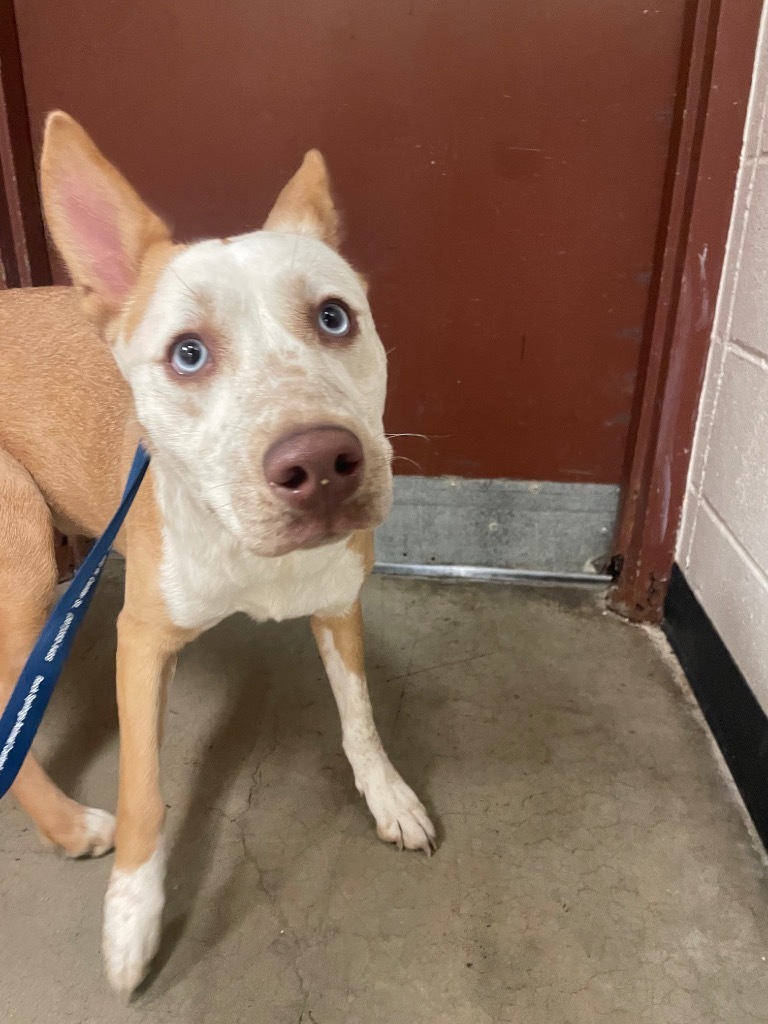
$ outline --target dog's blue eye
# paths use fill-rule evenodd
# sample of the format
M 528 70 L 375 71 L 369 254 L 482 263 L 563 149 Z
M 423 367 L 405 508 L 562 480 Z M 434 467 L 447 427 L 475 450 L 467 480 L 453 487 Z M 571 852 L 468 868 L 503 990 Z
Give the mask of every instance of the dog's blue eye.
M 170 356 L 171 365 L 179 374 L 188 375 L 197 373 L 207 364 L 209 357 L 208 349 L 197 335 L 189 334 L 178 337 L 171 347 Z
M 335 338 L 344 337 L 349 334 L 351 327 L 351 317 L 344 305 L 337 301 L 326 301 L 318 309 L 318 324 L 323 333 Z

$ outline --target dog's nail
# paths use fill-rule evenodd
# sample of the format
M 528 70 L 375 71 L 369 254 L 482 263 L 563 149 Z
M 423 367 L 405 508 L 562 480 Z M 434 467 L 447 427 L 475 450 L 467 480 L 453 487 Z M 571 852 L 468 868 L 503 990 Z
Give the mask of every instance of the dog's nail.
M 402 827 L 398 821 L 399 838 L 400 837 L 397 843 L 397 848 L 401 853 L 405 848 L 405 844 L 403 832 Z

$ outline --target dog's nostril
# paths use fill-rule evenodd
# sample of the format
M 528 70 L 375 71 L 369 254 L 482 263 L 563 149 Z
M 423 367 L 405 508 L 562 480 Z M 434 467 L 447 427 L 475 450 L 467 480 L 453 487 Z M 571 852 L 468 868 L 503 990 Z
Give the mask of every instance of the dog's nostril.
M 287 490 L 296 491 L 307 481 L 308 477 L 307 471 L 300 466 L 295 466 L 288 469 L 285 474 L 279 485 Z
M 336 458 L 334 467 L 337 474 L 341 476 L 351 476 L 356 472 L 360 464 L 360 458 L 356 459 L 348 454 L 341 454 Z
M 328 426 L 308 428 L 277 440 L 264 455 L 263 468 L 266 479 L 279 497 L 289 505 L 304 512 L 327 516 L 338 508 L 360 488 L 365 474 L 365 453 L 360 439 L 347 428 Z

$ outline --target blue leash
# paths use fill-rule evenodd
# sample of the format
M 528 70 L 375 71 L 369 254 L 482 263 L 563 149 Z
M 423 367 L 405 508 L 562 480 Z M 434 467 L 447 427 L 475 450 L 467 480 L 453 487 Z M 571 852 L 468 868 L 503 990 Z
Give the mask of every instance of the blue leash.
M 128 477 L 120 505 L 101 537 L 96 542 L 59 600 L 36 642 L 0 719 L 0 799 L 4 796 L 14 781 L 29 750 L 73 642 L 75 635 L 83 620 L 111 546 L 138 491 L 151 457 L 139 443 Z

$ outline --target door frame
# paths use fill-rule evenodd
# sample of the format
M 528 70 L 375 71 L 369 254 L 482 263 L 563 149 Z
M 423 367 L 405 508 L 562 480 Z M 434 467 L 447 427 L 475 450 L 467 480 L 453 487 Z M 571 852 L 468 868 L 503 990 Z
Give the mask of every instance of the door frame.
M 0 288 L 50 285 L 52 278 L 37 182 L 35 158 L 30 128 L 14 4 L 14 0 L 0 0 Z
M 661 215 L 656 278 L 652 285 L 637 392 L 614 541 L 609 607 L 633 621 L 660 622 L 673 565 L 702 390 L 728 238 L 763 7 L 763 0 L 700 0 L 695 4 L 687 42 L 689 58 L 680 62 L 683 71 L 667 175 L 667 189 Z

